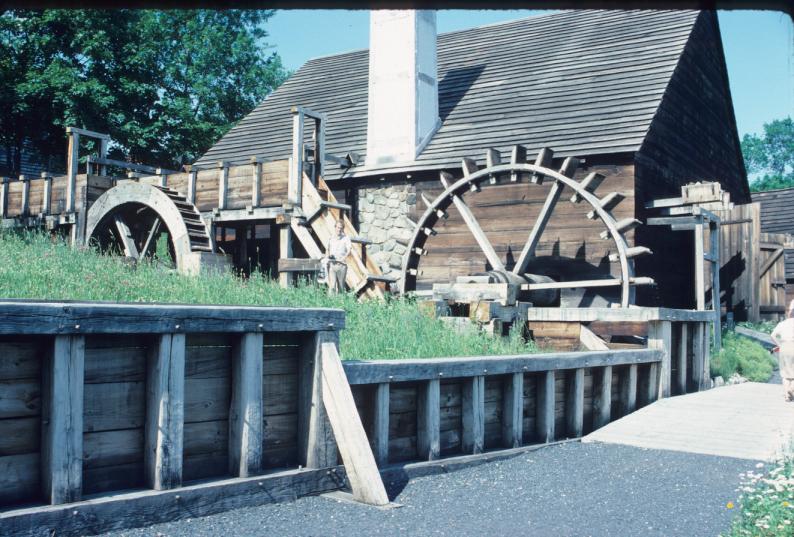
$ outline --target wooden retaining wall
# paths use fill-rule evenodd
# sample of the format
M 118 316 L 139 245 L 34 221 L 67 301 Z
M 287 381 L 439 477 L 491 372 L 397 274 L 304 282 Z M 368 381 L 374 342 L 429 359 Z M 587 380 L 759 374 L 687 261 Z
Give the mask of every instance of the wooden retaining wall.
M 344 367 L 372 448 L 379 465 L 408 461 L 427 460 L 579 437 L 657 399 L 659 366 L 665 353 L 657 349 L 539 354 L 535 355 L 345 362 Z
M 336 342 L 344 323 L 343 311 L 327 309 L 268 308 L 0 301 L 0 508 L 13 509 L 28 505 L 61 504 L 127 489 L 170 489 L 201 480 L 254 476 L 275 471 L 336 466 L 336 448 L 326 440 L 318 441 L 310 424 L 311 406 L 299 401 L 322 401 L 316 391 L 315 357 L 322 342 Z M 311 484 L 302 483 L 307 493 L 338 488 L 338 483 L 316 478 Z M 334 453 L 321 462 L 316 454 L 325 449 Z

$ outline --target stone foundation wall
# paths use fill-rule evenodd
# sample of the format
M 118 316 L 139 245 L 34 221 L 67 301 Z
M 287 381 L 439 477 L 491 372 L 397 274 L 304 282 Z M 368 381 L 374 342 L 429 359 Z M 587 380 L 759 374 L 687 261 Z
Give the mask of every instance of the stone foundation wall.
M 390 184 L 379 186 L 360 188 L 358 194 L 359 232 L 374 243 L 367 247 L 367 255 L 380 267 L 384 274 L 392 276 L 400 276 L 404 255 L 407 250 L 406 246 L 412 236 L 413 228 L 408 216 L 416 205 L 416 187 L 411 184 Z

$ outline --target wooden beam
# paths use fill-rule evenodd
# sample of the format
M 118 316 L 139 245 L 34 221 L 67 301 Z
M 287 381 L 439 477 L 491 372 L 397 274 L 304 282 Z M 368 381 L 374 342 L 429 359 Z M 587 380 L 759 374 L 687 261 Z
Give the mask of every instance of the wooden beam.
M 462 388 L 462 433 L 461 446 L 462 452 L 474 454 L 483 452 L 484 448 L 484 391 L 485 377 L 479 375 L 463 379 Z
M 182 479 L 185 354 L 185 335 L 181 333 L 159 335 L 150 350 L 147 362 L 147 391 L 144 454 L 144 469 L 146 482 L 149 487 L 158 490 L 180 487 Z
M 140 255 L 137 249 L 130 229 L 119 213 L 113 215 L 115 226 L 124 249 L 125 256 L 135 259 L 139 259 Z
M 252 159 L 252 189 L 251 206 L 256 209 L 260 204 L 260 193 L 262 177 L 262 160 L 254 157 Z
M 524 274 L 530 261 L 534 256 L 536 248 L 555 207 L 558 202 L 564 188 L 564 184 L 560 181 L 554 181 L 546 198 L 538 216 L 535 221 L 512 272 L 515 274 Z
M 78 172 L 79 154 L 79 132 L 70 132 L 68 127 L 66 132 L 69 133 L 69 140 L 67 156 L 67 184 L 65 212 L 74 212 L 76 205 L 76 180 Z
M 694 235 L 695 261 L 695 297 L 696 309 L 701 310 L 705 310 L 705 277 L 704 254 L 704 224 L 701 222 L 695 225 Z
M 465 357 L 418 359 L 403 359 L 376 361 L 360 361 L 346 360 L 344 365 L 350 384 L 374 384 L 384 382 L 406 382 L 445 378 L 481 376 L 486 369 L 488 375 L 499 375 L 520 372 L 543 372 L 549 370 L 566 370 L 587 367 L 600 367 L 606 365 L 622 365 L 658 362 L 661 358 L 661 352 L 653 349 L 622 350 L 548 353 L 510 356 Z
M 191 170 L 188 174 L 187 196 L 186 197 L 188 202 L 195 205 L 196 197 L 196 187 L 198 171 Z
M 388 464 L 389 446 L 389 420 L 390 398 L 390 384 L 386 382 L 382 383 L 378 383 L 375 388 L 375 397 L 373 413 L 373 437 L 372 441 L 374 454 L 376 461 L 379 466 L 384 466 Z
M 542 373 L 537 386 L 537 417 L 536 419 L 538 436 L 540 441 L 545 443 L 552 442 L 555 437 L 555 372 L 551 370 Z
M 108 134 L 98 132 L 71 126 L 67 126 L 66 129 L 67 134 L 71 133 L 75 135 L 82 135 L 102 140 L 110 140 L 110 135 Z
M 523 396 L 524 376 L 524 372 L 519 372 L 507 376 L 504 380 L 503 387 L 502 410 L 502 445 L 506 448 L 515 448 L 521 446 L 523 439 Z
M 6 177 L 2 177 L 0 180 L 0 219 L 6 218 L 8 214 L 8 204 L 9 186 L 10 178 Z
M 363 503 L 374 505 L 387 505 L 389 500 L 370 447 L 337 351 L 336 342 L 325 342 L 321 344 L 322 402 L 327 412 L 340 453 L 343 460 L 354 498 Z
M 155 243 L 155 238 L 159 231 L 161 226 L 161 222 L 160 218 L 156 216 L 153 222 L 144 244 L 139 255 L 141 258 L 145 258 L 151 248 Z
M 288 183 L 288 202 L 296 206 L 301 206 L 302 196 L 303 156 L 303 144 L 304 116 L 300 111 L 293 108 L 292 156 L 290 157 Z
M 606 425 L 611 421 L 612 393 L 612 366 L 605 366 L 601 368 L 593 368 L 594 383 L 593 386 L 593 430 L 597 429 Z
M 52 189 L 52 176 L 46 173 L 47 172 L 42 172 L 42 178 L 44 181 L 43 197 L 42 204 L 42 209 L 41 213 L 44 215 L 49 215 L 51 212 L 52 203 L 51 205 Z M 4 215 L 0 214 L 0 216 L 1 217 Z M 2 210 L 0 207 L 0 213 Z
M 218 209 L 224 210 L 227 205 L 226 201 L 228 188 L 228 183 L 229 165 L 224 161 L 220 161 L 218 164 Z
M 676 375 L 674 384 L 675 388 L 675 395 L 687 394 L 687 358 L 689 353 L 688 332 L 688 323 L 684 322 L 676 323 L 679 327 L 679 336 L 677 352 L 675 356 L 676 360 Z
M 607 351 L 610 349 L 604 340 L 594 333 L 585 325 L 580 325 L 580 334 L 579 339 L 582 346 L 588 350 L 595 351 Z
M 293 257 L 292 232 L 290 225 L 279 225 L 279 259 L 291 258 Z M 281 272 L 278 274 L 280 286 L 285 289 L 291 285 L 292 277 L 290 273 L 286 272 Z
M 0 299 L 0 334 L 8 335 L 31 334 L 147 334 L 171 332 L 175 329 L 188 333 L 292 332 L 343 329 L 345 323 L 343 311 L 329 308 L 301 308 L 189 305 L 165 305 L 64 302 L 30 302 Z
M 433 460 L 438 459 L 440 455 L 440 382 L 437 378 L 422 383 L 419 388 L 417 404 L 417 449 L 420 459 Z
M 672 327 L 670 321 L 652 321 L 648 323 L 648 332 L 647 347 L 660 350 L 662 354 L 661 366 L 658 369 L 659 378 L 653 384 L 658 387 L 658 393 L 653 399 L 671 397 L 672 355 Z
M 48 504 L 56 504 L 80 501 L 82 492 L 83 425 L 84 362 L 85 344 L 83 336 L 57 335 L 54 339 L 51 353 L 42 363 L 42 425 L 41 448 L 41 480 L 44 499 Z
M 715 352 L 719 352 L 721 348 L 721 301 L 720 274 L 721 262 L 720 257 L 721 253 L 720 238 L 720 225 L 719 220 L 709 222 L 710 238 L 710 252 L 714 258 L 714 262 L 711 266 L 712 285 L 711 286 L 711 296 L 712 310 L 714 311 L 713 334 L 713 344 Z
M 21 208 L 20 212 L 21 216 L 28 216 L 30 212 L 29 210 L 30 208 L 30 178 L 24 175 L 20 175 L 19 179 L 22 183 Z
M 264 431 L 263 425 L 263 333 L 246 333 L 240 335 L 233 349 L 232 362 L 232 389 L 229 419 L 229 454 L 230 474 L 235 477 L 246 477 L 258 474 L 262 467 Z
M 451 195 L 454 204 L 472 234 L 485 255 L 493 270 L 504 270 L 504 265 L 480 226 L 476 218 L 465 202 L 456 194 Z
M 321 468 L 335 465 L 337 460 L 337 448 L 334 435 L 324 403 L 324 393 L 322 383 L 322 344 L 338 342 L 338 333 L 334 331 L 320 331 L 310 335 L 302 345 L 299 361 L 299 378 L 298 441 L 301 463 L 308 468 Z
M 620 379 L 620 391 L 621 415 L 624 416 L 634 412 L 636 409 L 638 364 L 632 364 L 626 368 Z
M 584 369 L 580 368 L 568 372 L 566 402 L 566 431 L 569 437 L 581 437 L 583 432 L 584 414 Z

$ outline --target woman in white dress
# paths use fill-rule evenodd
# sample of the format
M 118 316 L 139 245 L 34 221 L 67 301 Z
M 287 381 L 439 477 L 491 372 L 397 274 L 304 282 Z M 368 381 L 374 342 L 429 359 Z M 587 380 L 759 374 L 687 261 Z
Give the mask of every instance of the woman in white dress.
M 779 348 L 779 368 L 783 386 L 785 401 L 794 401 L 794 301 L 793 299 L 788 308 L 788 318 L 778 324 L 772 332 L 772 337 Z

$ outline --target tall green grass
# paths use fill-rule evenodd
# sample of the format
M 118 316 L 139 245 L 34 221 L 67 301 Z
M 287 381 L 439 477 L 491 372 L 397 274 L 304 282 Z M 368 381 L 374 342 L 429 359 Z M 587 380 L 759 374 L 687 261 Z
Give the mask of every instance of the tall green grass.
M 710 364 L 712 376 L 721 376 L 726 380 L 736 372 L 751 381 L 760 382 L 766 382 L 771 376 L 777 360 L 761 345 L 732 331 L 724 331 L 722 338 L 722 348 L 719 353 L 712 353 Z
M 351 294 L 328 296 L 325 288 L 307 283 L 288 289 L 281 289 L 277 283 L 257 273 L 244 280 L 231 272 L 205 274 L 198 277 L 180 275 L 158 263 L 142 263 L 134 267 L 124 263 L 120 257 L 101 254 L 95 251 L 73 249 L 61 239 L 51 239 L 47 234 L 30 232 L 16 233 L 0 233 L 0 297 L 54 300 L 94 300 L 120 302 L 144 302 L 340 308 L 346 312 L 346 329 L 341 333 L 340 350 L 344 359 L 378 359 L 509 354 L 535 352 L 537 348 L 517 335 L 506 338 L 493 338 L 481 333 L 460 334 L 446 327 L 441 321 L 424 316 L 413 301 L 406 299 L 393 299 L 382 302 L 373 301 L 360 303 Z

